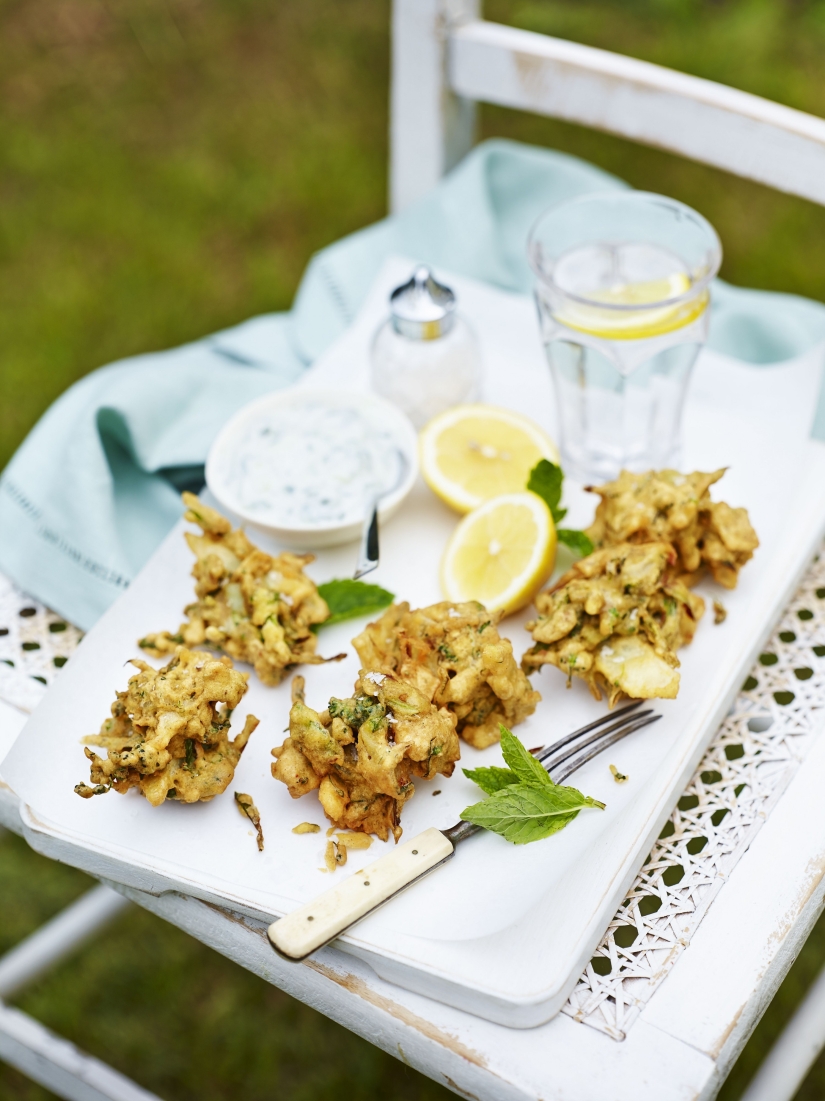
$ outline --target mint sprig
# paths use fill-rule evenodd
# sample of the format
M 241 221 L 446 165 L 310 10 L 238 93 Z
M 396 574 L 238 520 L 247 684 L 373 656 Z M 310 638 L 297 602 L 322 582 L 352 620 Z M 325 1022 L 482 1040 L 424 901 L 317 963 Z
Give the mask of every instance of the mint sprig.
M 564 476 L 560 466 L 542 458 L 532 469 L 529 476 L 526 488 L 541 497 L 548 506 L 553 517 L 554 523 L 558 524 L 567 515 L 567 510 L 559 507 L 562 493 L 563 480 Z
M 350 579 L 335 579 L 318 585 L 318 592 L 328 605 L 330 616 L 318 627 L 323 627 L 363 615 L 373 614 L 387 607 L 394 599 L 394 594 L 377 585 Z
M 560 466 L 542 458 L 531 471 L 526 488 L 535 493 L 544 500 L 551 512 L 557 531 L 558 540 L 583 556 L 589 555 L 593 550 L 593 543 L 582 530 L 563 528 L 558 526 L 567 514 L 567 509 L 561 508 L 560 504 L 564 476 Z
M 567 826 L 585 807 L 604 809 L 605 804 L 584 795 L 573 787 L 556 785 L 542 766 L 504 725 L 500 727 L 502 753 L 508 768 L 497 766 L 463 770 L 465 775 L 477 783 L 490 797 L 465 809 L 460 818 L 496 833 L 515 844 L 524 844 L 550 836 Z
M 594 546 L 591 540 L 584 531 L 557 527 L 557 537 L 559 542 L 563 543 L 578 553 L 584 558 L 593 552 Z
M 462 769 L 464 775 L 478 785 L 487 795 L 492 795 L 510 785 L 517 784 L 519 779 L 510 769 L 497 766 L 479 767 L 475 769 Z

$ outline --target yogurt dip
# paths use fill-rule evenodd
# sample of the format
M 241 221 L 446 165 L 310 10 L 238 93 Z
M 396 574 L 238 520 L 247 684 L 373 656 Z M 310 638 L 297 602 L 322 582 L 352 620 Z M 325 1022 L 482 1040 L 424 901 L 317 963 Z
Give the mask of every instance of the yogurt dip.
M 374 394 L 309 389 L 279 392 L 253 402 L 233 417 L 215 440 L 207 462 L 207 483 L 220 504 L 252 523 L 276 534 L 325 535 L 322 539 L 303 538 L 303 546 L 318 546 L 356 538 L 375 497 L 379 498 L 382 519 L 409 492 L 417 470 L 417 438 L 411 423 L 399 410 Z
M 249 426 L 247 436 L 239 441 L 225 477 L 225 485 L 245 511 L 267 524 L 301 527 L 361 521 L 374 495 L 384 495 L 397 486 L 403 478 L 405 461 L 392 432 L 376 422 L 377 418 L 353 408 L 336 408 L 311 398 L 302 407 L 276 409 Z

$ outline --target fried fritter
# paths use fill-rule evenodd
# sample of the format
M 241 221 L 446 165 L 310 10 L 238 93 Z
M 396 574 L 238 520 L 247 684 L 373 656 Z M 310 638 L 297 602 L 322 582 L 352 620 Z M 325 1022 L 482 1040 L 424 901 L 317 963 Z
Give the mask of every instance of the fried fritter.
M 294 678 L 288 738 L 271 752 L 277 758 L 271 769 L 274 777 L 286 784 L 293 799 L 317 789 L 325 814 L 337 828 L 376 834 L 385 841 L 391 831 L 397 841 L 401 834 L 400 817 L 403 805 L 414 793 L 414 778 L 432 779 L 438 774 L 450 776 L 460 755 L 455 716 L 445 708 L 438 708 L 417 688 L 392 677 L 362 672 L 351 699 L 330 699 L 328 709 L 320 714 L 305 704 L 303 677 Z
M 711 473 L 696 472 L 684 475 L 672 470 L 652 471 L 641 474 L 622 471 L 616 481 L 587 489 L 601 497 L 593 523 L 587 532 L 596 548 L 625 542 L 638 543 L 661 541 L 672 543 L 678 555 L 677 568 L 686 584 L 694 584 L 705 567 L 718 583 L 729 589 L 736 587 L 739 571 L 760 544 L 744 508 L 732 508 L 723 502 L 712 502 L 708 488 L 725 474 L 724 468 Z
M 705 608 L 702 598 L 688 589 L 676 575 L 677 553 L 668 542 L 652 542 L 639 545 L 627 543 L 601 549 L 575 563 L 553 588 L 538 595 L 535 602 L 539 617 L 526 625 L 536 643 L 523 657 L 523 667 L 529 672 L 548 662 L 569 675 L 583 678 L 597 700 L 605 690 L 611 707 L 624 695 L 635 699 L 676 698 L 679 685 L 677 649 L 690 642 Z
M 194 646 L 211 645 L 238 661 L 249 662 L 264 685 L 277 686 L 294 665 L 323 663 L 326 659 L 316 655 L 316 636 L 310 628 L 327 620 L 330 610 L 311 579 L 304 574 L 303 567 L 314 560 L 314 556 L 285 553 L 273 557 L 254 546 L 242 530 L 233 530 L 229 521 L 190 493 L 182 494 L 188 508 L 184 518 L 200 526 L 203 534 L 186 533 L 185 537 L 197 560 L 193 569 L 197 601 L 183 609 L 190 621 L 181 625 L 176 636 L 166 632 L 153 633 L 140 640 L 139 647 L 156 656 L 174 651 L 178 645 Z
M 231 781 L 240 756 L 259 720 L 248 715 L 244 728 L 231 742 L 229 738 L 230 716 L 247 690 L 248 674 L 235 671 L 230 659 L 179 647 L 173 659 L 159 672 L 138 658 L 131 662 L 141 671 L 130 678 L 126 691 L 118 692 L 111 708 L 112 717 L 104 722 L 99 734 L 83 738 L 84 744 L 106 748 L 108 758 L 104 760 L 87 748 L 86 756 L 91 762 L 91 786 L 79 783 L 74 790 L 85 799 L 112 789 L 122 793 L 135 786 L 156 807 L 168 798 L 187 803 L 209 800 L 223 792 Z
M 371 835 L 360 832 L 339 833 L 327 842 L 325 853 L 325 864 L 328 871 L 333 872 L 339 867 L 346 865 L 350 847 L 354 850 L 362 850 L 367 848 L 371 845 L 372 839 Z
M 257 846 L 259 851 L 264 851 L 264 838 L 259 810 L 255 805 L 250 795 L 236 791 L 234 794 L 235 801 L 242 815 L 250 821 L 254 827 L 256 832 Z
M 477 749 L 499 742 L 499 726 L 513 727 L 532 714 L 541 698 L 515 660 L 511 642 L 500 637 L 496 627 L 502 613 L 490 613 L 478 602 L 454 603 L 442 602 L 412 612 L 407 602 L 393 605 L 376 621 L 369 625 L 352 641 L 364 669 L 387 674 L 413 685 L 439 707 L 445 707 L 456 716 L 458 734 Z

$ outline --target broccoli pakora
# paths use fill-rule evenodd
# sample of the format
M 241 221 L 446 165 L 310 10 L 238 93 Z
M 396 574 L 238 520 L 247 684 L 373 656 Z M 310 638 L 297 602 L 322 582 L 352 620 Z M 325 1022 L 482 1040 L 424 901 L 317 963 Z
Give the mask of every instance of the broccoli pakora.
M 286 784 L 293 799 L 316 789 L 325 814 L 337 828 L 377 834 L 384 841 L 392 831 L 396 842 L 401 834 L 400 817 L 403 806 L 414 792 L 414 778 L 432 779 L 438 774 L 450 776 L 460 755 L 455 716 L 445 708 L 438 708 L 417 688 L 392 677 L 361 672 L 352 699 L 330 699 L 328 709 L 320 714 L 305 704 L 303 677 L 294 678 L 288 738 L 271 752 L 277 759 L 272 766 L 272 776 Z
M 197 559 L 193 571 L 197 601 L 183 609 L 189 621 L 181 625 L 176 636 L 164 631 L 146 636 L 138 643 L 145 651 L 157 655 L 173 652 L 178 645 L 194 646 L 211 645 L 239 661 L 249 662 L 264 685 L 279 685 L 289 669 L 298 664 L 318 664 L 326 660 L 316 654 L 316 637 L 311 628 L 329 618 L 329 609 L 312 580 L 304 574 L 303 567 L 314 560 L 314 556 L 283 553 L 273 557 L 253 545 L 242 530 L 233 530 L 229 521 L 189 492 L 182 496 L 188 508 L 184 518 L 200 526 L 203 534 L 186 533 L 185 538 Z
M 704 600 L 686 587 L 676 574 L 677 553 L 669 543 L 654 542 L 638 545 L 625 543 L 599 550 L 579 561 L 549 590 L 539 594 L 535 602 L 539 617 L 526 625 L 536 643 L 524 656 L 523 667 L 531 672 L 545 663 L 553 664 L 568 675 L 582 677 L 597 700 L 605 691 L 611 708 L 622 695 L 632 698 L 676 698 L 679 685 L 677 649 L 691 641 L 704 610 Z
M 83 739 L 84 744 L 107 749 L 105 761 L 87 748 L 85 752 L 91 763 L 91 786 L 81 783 L 74 788 L 84 799 L 114 789 L 122 794 L 134 786 L 156 807 L 168 798 L 187 803 L 208 801 L 225 790 L 258 720 L 250 715 L 234 741 L 229 740 L 230 715 L 247 690 L 248 675 L 233 669 L 230 659 L 179 647 L 173 659 L 159 671 L 137 658 L 131 662 L 141 671 L 130 678 L 126 691 L 118 692 L 111 708 L 112 717 L 103 722 L 100 733 Z
M 500 724 L 511 728 L 532 714 L 541 698 L 517 663 L 510 640 L 501 638 L 496 627 L 502 613 L 490 613 L 478 602 L 459 603 L 442 602 L 412 612 L 408 603 L 395 604 L 352 641 L 363 668 L 394 676 L 414 686 L 439 707 L 445 707 L 456 716 L 458 734 L 475 748 L 484 748 L 499 741 Z
M 736 587 L 739 571 L 760 544 L 744 508 L 732 508 L 724 502 L 712 502 L 708 488 L 724 476 L 725 468 L 710 473 L 696 472 L 684 475 L 672 470 L 654 471 L 639 474 L 623 471 L 614 482 L 586 488 L 601 497 L 593 523 L 587 532 L 595 547 L 611 546 L 621 543 L 669 542 L 678 554 L 677 569 L 686 584 L 694 584 L 705 567 L 718 583 L 729 589 Z

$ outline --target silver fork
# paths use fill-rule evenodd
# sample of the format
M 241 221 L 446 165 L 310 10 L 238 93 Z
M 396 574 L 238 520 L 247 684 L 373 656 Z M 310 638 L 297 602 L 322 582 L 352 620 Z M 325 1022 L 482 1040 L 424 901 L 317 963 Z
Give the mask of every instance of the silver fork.
M 475 824 L 460 821 L 447 830 L 428 829 L 343 881 L 314 900 L 271 924 L 268 929 L 268 937 L 274 949 L 288 960 L 299 961 L 338 937 L 363 918 L 452 857 L 458 844 L 483 829 Z M 658 720 L 661 716 L 651 710 L 637 711 L 643 701 L 638 701 L 582 727 L 535 754 L 556 783 L 561 783 L 587 762 L 629 734 Z

